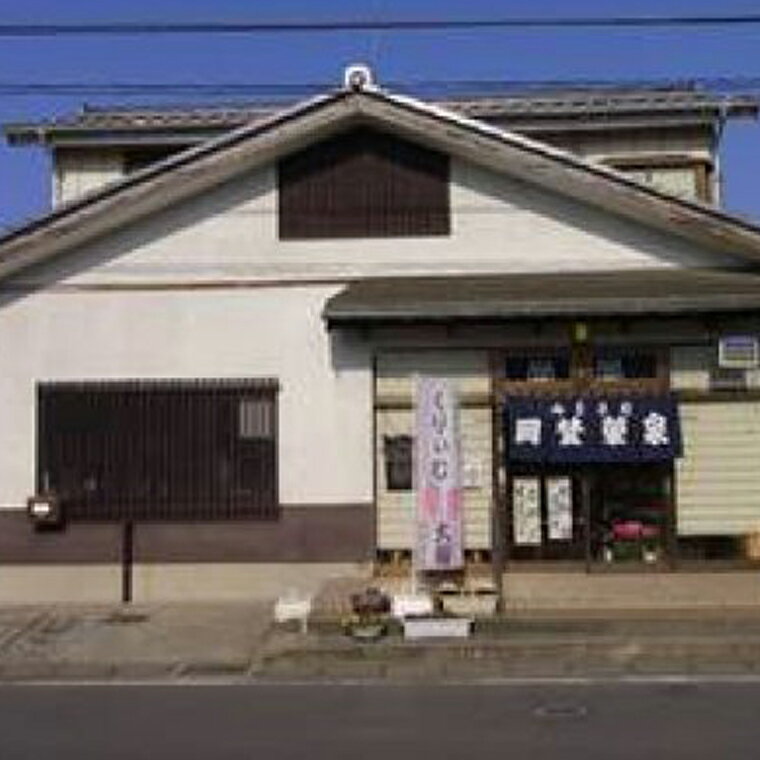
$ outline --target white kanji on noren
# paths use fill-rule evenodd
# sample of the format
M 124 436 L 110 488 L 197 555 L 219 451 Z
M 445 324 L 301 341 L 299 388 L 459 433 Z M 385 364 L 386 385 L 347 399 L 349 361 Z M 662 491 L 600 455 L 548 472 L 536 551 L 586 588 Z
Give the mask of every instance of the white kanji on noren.
M 628 418 L 622 415 L 614 416 L 610 415 L 602 416 L 601 423 L 601 431 L 604 444 L 610 446 L 624 446 L 627 444 L 628 430 Z
M 669 445 L 670 441 L 668 433 L 668 422 L 667 417 L 655 411 L 651 411 L 642 419 L 643 427 L 643 441 L 646 445 L 653 446 L 665 446 Z
M 541 447 L 542 427 L 542 421 L 540 417 L 531 417 L 529 418 L 517 418 L 515 425 L 515 430 L 514 441 L 515 445 L 520 445 L 525 444 L 537 447 Z
M 577 446 L 583 446 L 582 436 L 586 430 L 581 417 L 573 416 L 575 417 L 565 417 L 558 419 L 556 426 L 556 431 L 559 438 L 558 445 L 562 447 Z

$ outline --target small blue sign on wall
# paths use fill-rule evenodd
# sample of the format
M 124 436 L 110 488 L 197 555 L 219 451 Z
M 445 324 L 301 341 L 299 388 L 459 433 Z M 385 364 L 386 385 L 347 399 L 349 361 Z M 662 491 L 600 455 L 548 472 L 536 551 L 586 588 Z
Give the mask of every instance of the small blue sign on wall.
M 668 461 L 680 456 L 682 452 L 681 430 L 676 398 L 669 394 L 661 396 L 582 396 L 567 398 L 539 398 L 509 397 L 505 399 L 504 426 L 507 459 L 513 461 L 556 464 L 569 463 L 627 463 Z

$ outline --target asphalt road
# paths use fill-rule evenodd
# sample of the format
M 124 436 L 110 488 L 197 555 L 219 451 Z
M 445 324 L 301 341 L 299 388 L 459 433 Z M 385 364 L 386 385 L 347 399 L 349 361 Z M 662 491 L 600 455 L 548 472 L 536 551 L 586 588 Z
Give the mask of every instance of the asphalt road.
M 333 685 L 59 686 L 8 686 L 0 688 L 0 759 L 5 760 L 122 760 L 228 760 L 240 758 L 334 760 L 453 760 L 457 758 L 541 760 L 579 760 L 743 758 L 760 756 L 760 683 L 683 683 L 638 683 L 433 686 Z

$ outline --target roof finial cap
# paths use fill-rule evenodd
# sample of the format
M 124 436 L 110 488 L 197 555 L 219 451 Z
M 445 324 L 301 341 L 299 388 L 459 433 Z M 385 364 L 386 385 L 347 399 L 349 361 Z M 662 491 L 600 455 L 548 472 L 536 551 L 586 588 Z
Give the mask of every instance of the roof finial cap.
M 361 63 L 349 64 L 344 71 L 344 87 L 349 90 L 358 91 L 374 87 L 374 80 L 372 71 L 368 65 Z

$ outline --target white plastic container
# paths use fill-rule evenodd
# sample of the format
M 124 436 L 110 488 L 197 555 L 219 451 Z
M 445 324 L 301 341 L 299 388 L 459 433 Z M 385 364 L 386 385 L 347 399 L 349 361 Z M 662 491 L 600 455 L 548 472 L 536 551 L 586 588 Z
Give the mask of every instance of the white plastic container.
M 422 617 L 403 619 L 404 638 L 412 640 L 417 639 L 440 638 L 469 638 L 473 621 L 468 618 L 444 618 Z

